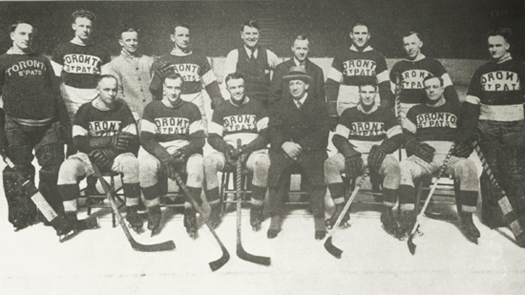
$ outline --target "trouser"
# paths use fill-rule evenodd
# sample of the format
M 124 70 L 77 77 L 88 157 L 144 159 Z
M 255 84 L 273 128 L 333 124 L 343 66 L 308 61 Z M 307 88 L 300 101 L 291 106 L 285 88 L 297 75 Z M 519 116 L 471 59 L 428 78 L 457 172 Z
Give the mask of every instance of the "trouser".
M 477 203 L 479 184 L 479 180 L 477 176 L 477 169 L 473 161 L 469 159 L 451 156 L 445 169 L 444 173 L 455 178 L 459 183 L 460 194 L 456 196 L 456 200 L 463 212 L 475 212 Z M 443 157 L 433 157 L 438 159 L 430 163 L 427 162 L 414 155 L 404 160 L 400 164 L 401 169 L 400 192 L 399 201 L 401 207 L 412 208 L 415 201 L 414 179 L 419 179 L 424 176 L 434 174 L 438 172 L 444 162 L 438 161 Z M 409 207 L 403 205 L 411 203 Z M 411 193 L 405 193 L 409 191 Z
M 58 177 L 58 188 L 63 201 L 65 212 L 77 212 L 77 200 L 80 196 L 78 181 L 83 178 L 94 174 L 93 166 L 87 154 L 79 152 L 69 157 L 61 166 Z M 126 200 L 126 207 L 134 206 L 138 205 L 140 196 L 139 175 L 139 166 L 138 159 L 131 153 L 123 153 L 116 156 L 111 167 L 111 171 L 117 172 L 122 174 L 123 189 Z
M 268 171 L 270 164 L 269 156 L 267 150 L 263 149 L 254 152 L 249 155 L 245 165 L 249 172 L 253 173 L 252 186 L 252 203 L 258 205 L 262 205 L 268 182 Z M 216 151 L 204 157 L 204 171 L 206 183 L 206 195 L 208 202 L 212 205 L 220 201 L 218 193 L 219 182 L 217 174 L 218 171 L 224 171 L 226 160 L 224 154 Z
M 324 170 L 325 182 L 327 183 L 330 193 L 335 204 L 340 204 L 344 203 L 344 196 L 343 181 L 341 175 L 341 173 L 345 172 L 345 157 L 340 153 L 339 153 L 327 159 L 324 164 Z M 389 154 L 384 159 L 378 172 L 379 175 L 383 177 L 383 190 L 387 190 L 394 191 L 398 189 L 400 181 L 400 168 L 399 163 L 395 157 Z M 389 206 L 394 206 L 396 201 L 396 194 L 386 193 L 383 202 Z M 363 153 L 362 158 L 366 166 L 368 155 Z
M 160 205 L 160 196 L 162 192 L 162 185 L 159 181 L 161 176 L 164 176 L 160 162 L 157 158 L 141 148 L 138 155 L 140 169 L 139 180 L 144 196 L 147 208 Z M 200 191 L 202 188 L 204 174 L 203 163 L 203 158 L 201 154 L 192 154 L 188 159 L 184 167 L 181 167 L 182 172 L 187 176 L 186 185 L 193 192 L 188 192 L 195 201 L 199 204 L 201 204 L 200 195 Z M 185 203 L 188 208 L 190 203 Z M 194 193 L 193 190 L 197 190 Z
M 36 207 L 25 192 L 21 189 L 22 181 L 18 174 L 34 182 L 35 169 L 32 165 L 33 157 L 33 148 L 35 151 L 35 155 L 41 168 L 39 172 L 39 182 L 38 187 L 42 195 L 57 213 L 61 213 L 63 209 L 61 200 L 58 194 L 56 184 L 59 167 L 64 160 L 64 142 L 62 136 L 62 128 L 59 123 L 55 123 L 40 127 L 35 127 L 22 125 L 7 116 L 6 121 L 5 130 L 8 143 L 7 152 L 7 156 L 12 160 L 16 167 L 16 172 L 12 169 L 8 167 L 5 168 L 3 177 L 5 193 L 8 202 L 9 210 L 9 221 L 16 227 L 24 227 L 34 222 L 37 212 Z

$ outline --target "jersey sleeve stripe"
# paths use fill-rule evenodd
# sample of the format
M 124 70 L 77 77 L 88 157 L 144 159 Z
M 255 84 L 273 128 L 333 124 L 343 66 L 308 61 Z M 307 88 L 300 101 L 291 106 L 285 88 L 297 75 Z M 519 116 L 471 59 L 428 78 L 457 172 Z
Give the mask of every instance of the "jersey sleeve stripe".
M 403 128 L 410 132 L 414 134 L 416 134 L 417 130 L 417 128 L 415 124 L 411 121 L 407 119 L 405 120 L 404 121 Z
M 213 71 L 210 69 L 209 71 L 205 73 L 202 77 L 202 83 L 205 85 L 203 86 L 207 86 L 213 82 L 217 81 L 217 79 Z
M 329 70 L 327 77 L 327 79 L 331 79 L 337 82 L 342 83 L 343 81 L 343 76 L 341 72 L 336 69 L 332 67 Z
M 338 124 L 335 131 L 335 134 L 339 135 L 345 138 L 348 138 L 350 133 L 350 129 L 345 126 L 341 124 Z
M 135 123 L 133 123 L 126 126 L 122 129 L 122 132 L 127 133 L 134 135 L 137 135 L 137 128 Z
M 56 76 L 60 77 L 62 72 L 63 66 L 52 60 L 51 59 L 51 64 L 53 69 Z
M 199 120 L 197 120 L 191 123 L 189 127 L 189 134 L 191 135 L 199 131 L 203 131 L 204 130 L 203 125 L 203 123 L 201 119 Z
M 396 125 L 394 126 L 388 130 L 387 130 L 386 134 L 387 138 L 391 138 L 397 135 L 402 135 L 402 129 L 400 125 Z
M 72 135 L 73 137 L 78 136 L 88 136 L 88 131 L 86 129 L 79 125 L 73 125 L 72 130 Z
M 268 127 L 269 119 L 268 117 L 265 117 L 261 119 L 257 122 L 257 131 L 260 132 Z
M 148 132 L 153 134 L 157 134 L 157 126 L 153 123 L 147 120 L 143 119 L 141 123 L 141 132 Z
M 389 71 L 385 70 L 384 71 L 378 74 L 377 75 L 378 84 L 386 81 L 390 81 L 389 79 L 388 72 Z
M 211 135 L 211 133 L 216 134 L 222 137 L 223 135 L 223 126 L 215 122 L 211 122 L 208 127 L 208 131 Z
M 475 105 L 480 105 L 480 98 L 472 95 L 467 95 L 465 101 Z

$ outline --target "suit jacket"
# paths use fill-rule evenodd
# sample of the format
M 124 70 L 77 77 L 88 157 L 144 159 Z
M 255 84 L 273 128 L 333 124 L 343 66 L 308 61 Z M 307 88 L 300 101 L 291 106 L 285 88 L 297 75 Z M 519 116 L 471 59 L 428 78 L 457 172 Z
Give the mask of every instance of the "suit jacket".
M 310 180 L 315 185 L 323 185 L 323 165 L 327 157 L 326 150 L 328 142 L 329 126 L 329 118 L 326 104 L 318 99 L 308 95 L 302 107 L 299 110 L 292 98 L 285 98 L 276 102 L 270 107 L 269 116 L 268 134 L 270 141 L 270 158 L 271 162 L 269 174 L 268 185 L 273 186 L 277 185 L 281 172 L 289 166 L 296 163 L 302 166 L 308 171 L 318 176 L 314 177 Z M 285 141 L 292 141 L 302 146 L 302 152 L 296 161 L 290 159 L 285 156 L 281 146 Z
M 270 102 L 290 97 L 288 83 L 283 83 L 282 78 L 286 75 L 288 75 L 291 67 L 296 65 L 293 58 L 283 62 L 276 66 L 270 86 L 270 92 L 271 92 L 269 100 Z M 308 95 L 316 98 L 325 103 L 324 77 L 323 70 L 307 58 L 305 62 L 305 67 L 307 74 L 313 78 L 308 90 Z

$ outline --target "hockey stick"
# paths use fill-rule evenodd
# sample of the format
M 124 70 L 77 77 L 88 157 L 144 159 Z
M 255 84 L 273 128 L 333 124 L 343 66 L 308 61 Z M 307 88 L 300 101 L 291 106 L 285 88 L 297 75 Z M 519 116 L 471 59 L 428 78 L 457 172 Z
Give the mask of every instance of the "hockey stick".
M 229 261 L 230 256 L 226 248 L 218 236 L 213 228 L 209 223 L 208 219 L 203 217 L 205 216 L 204 211 L 200 208 L 196 202 L 189 194 L 188 188 L 183 180 L 179 174 L 175 171 L 174 176 L 176 182 L 183 191 L 183 195 L 186 199 L 193 207 L 203 218 L 204 222 L 220 246 L 222 251 L 222 256 L 218 259 L 209 263 L 211 270 L 214 271 L 220 268 Z
M 110 186 L 107 182 L 103 177 L 99 169 L 95 163 L 92 163 L 95 175 L 99 180 L 106 195 L 110 203 L 112 209 L 117 218 L 120 225 L 123 230 L 126 237 L 134 250 L 145 252 L 150 252 L 165 251 L 175 249 L 175 245 L 173 241 L 167 241 L 157 244 L 145 245 L 137 242 L 132 236 L 119 211 L 118 205 L 117 205 L 115 200 L 114 193 Z
M 369 169 L 365 167 L 365 170 L 359 181 L 356 185 L 350 197 L 346 203 L 343 209 L 335 223 L 332 230 L 329 234 L 324 244 L 325 249 L 336 258 L 341 258 L 343 251 L 332 244 L 332 237 L 338 228 L 344 217 L 344 216 L 349 209 L 351 204 L 355 198 L 361 187 L 363 183 L 365 178 L 369 175 Z
M 239 155 L 237 160 L 236 167 L 236 184 L 237 188 L 236 191 L 237 199 L 236 208 L 237 222 L 236 226 L 237 232 L 237 236 L 236 243 L 237 247 L 236 252 L 238 257 L 246 261 L 252 262 L 258 264 L 265 265 L 267 266 L 271 264 L 271 257 L 258 256 L 247 253 L 243 248 L 241 240 L 241 227 L 242 219 L 241 214 L 242 198 L 241 194 L 242 176 L 242 164 L 243 160 L 241 155 Z M 237 139 L 237 149 L 240 149 L 241 145 L 241 139 Z
M 420 224 L 420 220 L 423 214 L 424 214 L 437 187 L 439 182 L 439 178 L 441 178 L 448 164 L 450 158 L 454 150 L 455 144 L 453 143 L 450 148 L 450 149 L 445 158 L 441 166 L 436 180 L 433 184 L 421 211 L 417 214 L 416 221 L 407 241 L 407 244 L 410 252 L 413 256 L 415 253 L 416 247 L 417 245 L 413 241 L 416 232 Z
M 502 196 L 498 202 L 499 207 L 502 211 L 504 217 L 504 221 L 508 224 L 512 231 L 514 235 L 517 243 L 518 237 L 524 234 L 524 232 L 517 218 L 517 216 L 514 212 L 512 206 L 504 189 L 498 184 L 492 171 L 489 165 L 476 140 L 473 141 L 473 146 L 482 164 L 483 168 L 487 174 L 493 186 L 497 187 L 501 190 Z

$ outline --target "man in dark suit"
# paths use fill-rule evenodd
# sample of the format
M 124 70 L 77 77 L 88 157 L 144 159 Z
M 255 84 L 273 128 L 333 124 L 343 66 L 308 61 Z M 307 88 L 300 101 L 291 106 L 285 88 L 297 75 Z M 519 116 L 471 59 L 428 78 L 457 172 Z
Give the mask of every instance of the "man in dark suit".
M 283 83 L 283 77 L 289 73 L 291 67 L 300 66 L 304 67 L 307 73 L 312 79 L 309 85 L 308 92 L 307 90 L 308 95 L 324 102 L 325 100 L 324 83 L 324 75 L 322 69 L 308 59 L 309 45 L 309 41 L 305 35 L 298 35 L 295 40 L 293 45 L 291 48 L 294 54 L 294 57 L 277 65 L 274 72 L 270 87 L 271 92 L 270 101 L 271 102 L 282 99 L 281 98 L 290 96 L 290 92 L 288 88 L 288 83 Z
M 303 67 L 291 67 L 288 75 L 283 76 L 283 81 L 287 81 L 291 98 L 286 97 L 274 103 L 271 107 L 270 111 L 268 132 L 271 146 L 269 154 L 271 163 L 269 169 L 268 184 L 270 191 L 270 198 L 269 207 L 271 218 L 271 223 L 267 233 L 268 238 L 273 239 L 280 233 L 283 214 L 283 198 L 285 194 L 285 180 L 290 171 L 295 168 L 299 168 L 304 175 L 303 181 L 307 181 L 315 224 L 315 239 L 319 240 L 324 239 L 326 232 L 324 221 L 324 198 L 326 191 L 323 173 L 323 164 L 327 157 L 326 152 L 329 128 L 329 119 L 326 104 L 307 93 L 312 80 Z

